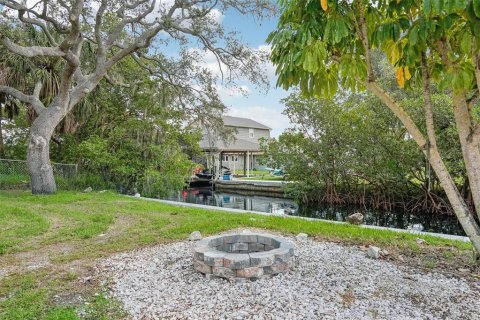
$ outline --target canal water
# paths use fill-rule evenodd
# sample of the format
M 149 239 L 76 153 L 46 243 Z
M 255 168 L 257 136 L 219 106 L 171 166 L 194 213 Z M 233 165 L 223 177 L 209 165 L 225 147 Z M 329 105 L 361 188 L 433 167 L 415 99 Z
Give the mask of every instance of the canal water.
M 459 235 L 465 235 L 456 217 L 447 215 L 416 215 L 400 211 L 387 212 L 383 211 L 367 209 L 363 207 L 347 206 L 330 207 L 319 205 L 307 205 L 297 204 L 294 200 L 283 198 L 276 196 L 261 196 L 246 194 L 239 194 L 228 192 L 213 191 L 209 188 L 200 188 L 196 189 L 184 190 L 177 195 L 165 198 L 165 199 L 174 201 L 238 209 L 248 211 L 257 211 L 296 216 L 300 216 L 339 221 L 345 221 L 345 217 L 356 212 L 361 212 L 364 216 L 364 224 L 402 229 L 411 229 L 430 232 Z

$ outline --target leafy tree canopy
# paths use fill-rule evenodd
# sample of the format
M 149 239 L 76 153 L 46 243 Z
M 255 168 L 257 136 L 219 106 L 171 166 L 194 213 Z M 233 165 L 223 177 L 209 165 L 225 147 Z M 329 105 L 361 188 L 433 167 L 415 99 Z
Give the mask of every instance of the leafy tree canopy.
M 417 1 L 411 0 L 377 1 L 334 1 L 295 0 L 291 1 L 281 1 L 282 13 L 277 30 L 271 33 L 268 40 L 272 45 L 272 60 L 277 65 L 278 85 L 286 89 L 299 84 L 303 94 L 322 96 L 334 96 L 340 85 L 347 90 L 363 90 L 365 81 L 374 74 L 368 72 L 369 65 L 364 42 L 368 42 L 368 48 L 377 48 L 383 51 L 397 71 L 397 79 L 400 87 L 411 87 L 420 83 L 421 56 L 428 49 L 432 78 L 444 88 L 452 88 L 457 91 L 468 91 L 476 87 L 475 72 L 475 64 L 480 45 L 480 1 L 454 0 L 433 0 Z M 362 19 L 366 22 L 363 26 Z

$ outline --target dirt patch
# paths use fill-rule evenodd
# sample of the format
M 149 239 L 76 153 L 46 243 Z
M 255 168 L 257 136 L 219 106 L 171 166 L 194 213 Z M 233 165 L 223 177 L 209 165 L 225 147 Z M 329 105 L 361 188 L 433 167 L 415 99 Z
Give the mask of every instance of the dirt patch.
M 51 261 L 52 257 L 66 254 L 77 249 L 77 245 L 70 243 L 59 243 L 47 246 L 38 250 L 25 251 L 12 254 L 7 254 L 0 257 L 0 279 L 14 273 L 25 273 L 49 267 L 52 265 Z
M 106 242 L 111 239 L 121 235 L 123 233 L 129 228 L 133 225 L 137 223 L 137 218 L 133 216 L 122 214 L 116 214 L 114 223 L 110 225 L 105 233 L 96 236 L 96 243 L 102 243 Z

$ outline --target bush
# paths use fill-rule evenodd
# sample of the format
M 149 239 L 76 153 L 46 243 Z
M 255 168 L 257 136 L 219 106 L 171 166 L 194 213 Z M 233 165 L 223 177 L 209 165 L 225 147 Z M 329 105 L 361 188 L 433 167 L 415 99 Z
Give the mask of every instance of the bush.
M 111 182 L 105 181 L 101 176 L 93 174 L 85 173 L 79 173 L 75 177 L 71 178 L 57 177 L 56 176 L 57 188 L 63 190 L 83 190 L 86 188 L 90 187 L 95 190 L 116 189 L 116 185 Z
M 30 186 L 30 178 L 28 175 L 22 174 L 0 174 L 0 189 L 28 189 Z

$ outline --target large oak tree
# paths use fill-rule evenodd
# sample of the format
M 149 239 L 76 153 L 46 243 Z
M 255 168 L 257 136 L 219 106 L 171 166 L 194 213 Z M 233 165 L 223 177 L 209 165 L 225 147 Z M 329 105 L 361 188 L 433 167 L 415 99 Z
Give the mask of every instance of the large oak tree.
M 480 0 L 407 0 L 379 1 L 357 0 L 350 1 L 334 0 L 292 0 L 281 1 L 282 13 L 277 29 L 270 35 L 269 40 L 272 44 L 272 60 L 277 67 L 278 85 L 287 88 L 298 85 L 305 95 L 332 96 L 340 85 L 348 90 L 368 90 L 378 97 L 401 121 L 411 137 L 425 154 L 438 178 L 460 223 L 471 240 L 477 252 L 480 253 L 480 151 L 479 95 L 480 81 Z M 464 201 L 442 157 L 442 152 L 438 148 L 433 116 L 433 105 L 431 97 L 432 82 L 451 93 L 457 131 L 474 206 L 473 212 Z M 416 119 L 402 107 L 401 101 L 387 92 L 378 81 L 372 57 L 372 50 L 382 50 L 396 69 L 398 84 L 402 89 L 420 85 L 423 91 L 424 119 Z M 425 121 L 426 132 L 421 131 L 417 124 L 419 120 Z
M 56 71 L 60 74 L 57 92 L 47 102 L 41 99 L 42 81 L 34 70 L 24 78 L 31 84 L 23 90 L 14 86 L 0 85 L 0 92 L 31 106 L 37 115 L 30 128 L 27 158 L 33 193 L 54 193 L 56 189 L 49 153 L 49 144 L 56 126 L 104 79 L 111 83 L 115 82 L 115 68 L 125 57 L 130 57 L 140 66 L 149 71 L 151 75 L 176 91 L 177 104 L 186 108 L 198 110 L 210 104 L 220 104 L 215 88 L 219 75 L 202 66 L 202 60 L 207 53 L 213 54 L 222 70 L 224 84 L 241 78 L 262 84 L 266 83 L 265 77 L 259 65 L 264 58 L 264 53 L 256 51 L 241 43 L 235 35 L 225 31 L 219 18 L 228 10 L 235 10 L 241 14 L 250 14 L 260 18 L 272 11 L 268 0 L 175 0 L 167 1 L 145 0 L 54 0 L 28 1 L 0 0 L 3 15 L 1 19 L 0 46 L 14 54 L 27 59 L 49 59 L 57 62 Z M 48 43 L 40 44 L 31 39 L 16 39 L 7 31 L 22 25 L 30 25 L 42 31 Z

